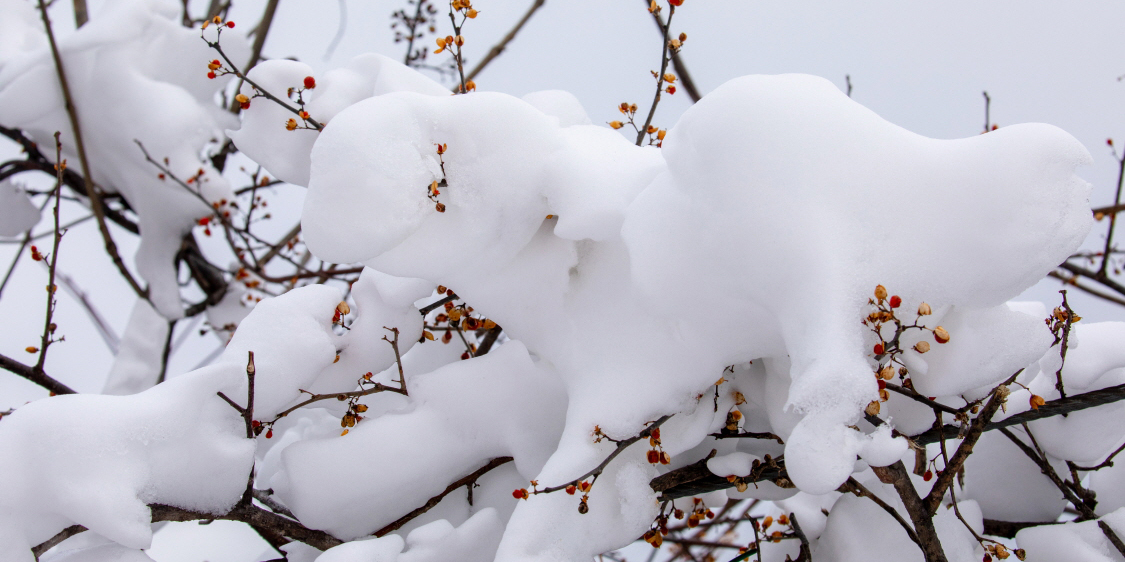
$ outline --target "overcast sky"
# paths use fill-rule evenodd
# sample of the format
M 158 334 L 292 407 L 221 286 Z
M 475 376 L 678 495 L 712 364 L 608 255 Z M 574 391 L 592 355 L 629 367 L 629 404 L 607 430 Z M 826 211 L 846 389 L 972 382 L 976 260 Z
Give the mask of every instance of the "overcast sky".
M 992 95 L 992 121 L 1002 126 L 1025 122 L 1047 122 L 1067 130 L 1090 148 L 1096 164 L 1079 172 L 1094 185 L 1093 205 L 1111 203 L 1117 168 L 1104 139 L 1119 135 L 1125 142 L 1125 84 L 1116 78 L 1125 73 L 1120 26 L 1125 20 L 1125 4 L 1111 0 L 1031 1 L 1008 0 L 924 2 L 893 0 L 836 2 L 797 0 L 686 0 L 673 21 L 673 31 L 689 35 L 681 56 L 704 94 L 731 78 L 748 74 L 801 72 L 820 75 L 844 88 L 846 74 L 852 76 L 853 98 L 890 121 L 918 133 L 940 139 L 979 135 L 984 125 L 983 89 Z M 654 94 L 650 70 L 658 69 L 661 44 L 643 0 L 548 0 L 504 54 L 476 79 L 479 88 L 521 95 L 542 89 L 566 89 L 576 94 L 596 124 L 617 118 L 616 104 L 626 100 L 646 107 Z M 346 0 L 346 30 L 331 58 L 324 58 L 341 21 L 340 3 L 333 0 L 283 0 L 264 52 L 268 58 L 295 57 L 310 63 L 319 74 L 369 50 L 401 59 L 405 46 L 394 43 L 389 14 L 407 6 L 405 0 Z M 85 223 L 64 239 L 59 269 L 75 277 L 116 331 L 122 333 L 131 307 L 131 294 L 105 257 L 93 223 Z M 57 322 L 68 341 L 53 349 L 47 366 L 52 374 L 83 391 L 97 391 L 112 359 L 77 304 L 64 293 Z M 36 344 L 42 323 L 45 277 L 41 267 L 26 259 L 0 302 L 0 353 L 28 359 L 23 347 Z M 475 0 L 480 16 L 464 28 L 469 65 L 474 65 L 526 10 L 532 0 Z M 12 376 L 0 377 L 0 410 L 40 395 L 40 391 Z M 172 359 L 172 374 L 187 371 L 217 342 L 196 338 Z M 1076 296 L 1071 302 L 1089 320 L 1125 319 L 1125 310 Z M 655 121 L 662 127 L 672 126 L 691 100 L 681 91 L 662 102 Z M 255 24 L 265 0 L 236 0 L 231 17 L 245 31 Z M 1056 303 L 1058 284 L 1042 283 L 1024 296 Z M 283 232 L 297 218 L 298 208 L 285 212 L 274 206 L 276 228 Z M 54 3 L 59 28 L 72 21 L 68 2 Z M 117 238 L 127 258 L 137 245 L 120 231 Z M 14 245 L 0 245 L 0 266 L 9 264 Z M 299 189 L 279 192 L 280 199 L 299 200 Z M 2 146 L 3 155 L 15 154 L 10 146 Z M 95 18 L 100 2 L 90 0 Z

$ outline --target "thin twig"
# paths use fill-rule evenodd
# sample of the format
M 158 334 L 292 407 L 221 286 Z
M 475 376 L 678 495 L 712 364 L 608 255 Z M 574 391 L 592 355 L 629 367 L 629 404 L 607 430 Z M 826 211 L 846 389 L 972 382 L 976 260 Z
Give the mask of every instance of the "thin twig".
M 599 476 L 613 459 L 634 443 L 642 439 L 652 435 L 652 431 L 658 428 L 665 422 L 672 417 L 672 413 L 661 417 L 641 431 L 637 435 L 617 442 L 617 447 L 598 465 L 581 476 L 570 481 L 553 487 L 549 487 L 532 491 L 531 494 L 544 494 L 564 490 L 569 486 L 573 485 L 577 485 L 588 478 Z
M 921 547 L 921 545 L 915 532 L 911 526 L 895 509 L 865 487 L 852 477 L 850 477 L 841 488 L 851 488 L 842 491 L 849 491 L 860 497 L 865 497 L 871 500 L 882 509 L 894 518 L 902 527 L 913 542 Z
M 511 457 L 499 457 L 491 460 L 483 466 L 472 473 L 452 483 L 441 493 L 431 498 L 423 505 L 377 531 L 373 535 L 377 537 L 381 537 L 398 529 L 410 521 L 428 511 L 438 504 L 445 496 L 463 486 L 471 486 L 482 476 L 493 469 L 515 460 Z
M 523 16 L 501 41 L 492 47 L 486 55 L 469 73 L 464 79 L 464 81 L 469 81 L 474 79 L 490 62 L 501 54 L 522 28 L 531 18 L 534 14 L 545 2 L 545 0 L 535 0 L 528 10 Z
M 988 424 L 1006 400 L 1009 393 L 1007 387 L 1024 369 L 1020 369 L 1001 384 L 994 388 L 990 394 L 990 398 L 978 415 L 972 422 L 962 441 L 951 458 L 949 463 L 937 478 L 930 492 L 925 499 L 925 505 L 931 516 L 936 512 L 946 492 L 968 457 Z
M 212 42 L 201 36 L 207 45 L 216 51 L 231 69 L 236 76 L 246 83 L 250 84 L 252 88 L 263 96 L 284 108 L 292 113 L 301 117 L 301 110 L 291 106 L 260 86 L 255 82 L 247 77 L 245 72 L 241 71 L 237 65 L 232 61 L 222 48 L 218 38 Z M 323 130 L 323 125 L 311 117 L 302 117 L 302 119 L 318 131 Z M 220 26 L 217 31 L 221 36 L 221 30 L 224 28 Z
M 1112 242 L 1115 231 L 1117 213 L 1115 212 L 1110 214 L 1110 220 L 1105 243 L 1102 262 L 1099 269 L 1099 274 L 1104 277 L 1106 274 L 1112 247 Z M 1123 185 L 1123 181 L 1125 181 L 1125 153 L 1118 157 L 1115 158 L 1118 160 L 1119 168 L 1114 203 L 1113 207 L 1120 205 Z
M 148 290 L 142 287 L 129 271 L 121 257 L 105 222 L 105 212 L 91 172 L 73 98 L 54 36 L 44 0 L 38 0 L 38 6 L 48 38 L 67 113 L 72 129 L 85 183 L 85 190 L 89 198 L 91 209 L 97 219 L 107 252 L 121 274 L 140 298 L 148 300 Z
M 669 54 L 670 44 L 669 32 L 676 5 L 669 5 L 669 17 L 666 24 L 662 24 L 663 38 L 661 67 L 656 79 L 656 92 L 645 122 L 643 126 L 639 129 L 635 144 L 641 146 L 648 128 L 650 126 L 664 89 L 664 76 L 667 70 L 667 67 L 670 60 Z
M 792 512 L 788 515 L 794 532 L 796 534 L 801 544 L 797 560 L 794 562 L 811 562 L 811 551 L 809 542 L 807 537 L 799 525 L 796 514 Z
M 672 64 L 682 86 L 694 102 L 698 102 L 702 97 L 685 65 L 682 61 L 678 50 L 672 52 Z M 652 12 L 655 22 L 662 33 L 664 32 L 664 23 L 657 10 Z M 647 6 L 651 0 L 643 0 Z
M 35 367 L 26 365 L 8 357 L 0 354 L 0 368 L 4 369 L 28 380 L 44 388 L 54 394 L 74 394 L 77 392 L 46 374 L 43 370 L 37 369 Z
M 255 30 L 255 38 L 253 43 L 251 56 L 246 67 L 245 72 L 252 70 L 260 59 L 263 48 L 280 0 L 269 0 L 263 12 L 262 18 Z M 241 104 L 236 100 L 232 100 L 231 105 L 229 109 L 231 113 L 238 113 L 241 108 Z M 245 78 L 240 78 L 238 86 L 234 92 L 240 91 Z
M 404 374 L 400 352 L 398 344 L 399 334 L 397 327 L 391 328 L 384 326 L 384 329 L 390 331 L 394 336 L 392 340 L 383 335 L 382 339 L 390 344 L 393 349 L 395 357 L 395 362 L 400 377 L 399 380 L 401 394 L 408 396 L 408 392 Z
M 60 214 L 62 183 L 62 171 L 65 167 L 65 162 L 61 157 L 61 148 L 60 133 L 56 132 L 54 136 L 56 143 L 57 178 L 55 188 L 55 205 L 53 210 L 54 224 L 54 232 L 53 243 L 48 270 L 47 301 L 43 332 L 41 338 L 41 344 L 35 370 L 42 372 L 44 367 L 49 346 L 57 341 L 54 336 L 56 329 L 53 319 L 57 301 L 56 297 L 57 287 L 55 280 L 59 247 L 63 233 L 60 229 Z

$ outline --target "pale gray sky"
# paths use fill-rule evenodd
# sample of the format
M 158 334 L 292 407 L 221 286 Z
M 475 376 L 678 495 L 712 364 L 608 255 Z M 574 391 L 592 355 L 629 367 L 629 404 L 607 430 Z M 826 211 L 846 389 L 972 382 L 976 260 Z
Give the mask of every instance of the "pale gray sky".
M 1050 122 L 1068 131 L 1089 147 L 1096 164 L 1079 172 L 1094 185 L 1093 205 L 1111 202 L 1117 167 L 1105 144 L 1106 137 L 1125 137 L 1125 83 L 1116 80 L 1125 70 L 1121 24 L 1125 19 L 1125 4 L 1111 0 L 1031 1 L 1008 0 L 924 2 L 904 0 L 860 0 L 844 2 L 801 0 L 686 0 L 675 16 L 672 30 L 689 34 L 682 57 L 704 94 L 729 79 L 747 74 L 800 72 L 821 75 L 844 88 L 844 75 L 851 74 L 854 98 L 890 121 L 918 133 L 941 139 L 977 135 L 984 125 L 982 89 L 992 95 L 992 121 L 1002 126 L 1024 122 Z M 647 107 L 654 91 L 650 71 L 659 68 L 660 39 L 642 0 L 549 0 L 505 52 L 476 80 L 480 88 L 518 95 L 549 88 L 573 91 L 596 123 L 616 119 L 616 105 L 625 100 Z M 401 59 L 405 46 L 393 42 L 389 13 L 406 6 L 405 0 L 348 0 L 345 36 L 330 61 L 323 58 L 340 22 L 339 2 L 333 0 L 283 0 L 264 54 L 269 57 L 297 57 L 323 72 L 369 50 Z M 131 306 L 131 294 L 105 257 L 93 225 L 88 222 L 67 235 L 60 256 L 60 269 L 76 278 L 119 334 L 123 331 Z M 97 391 L 112 358 L 75 302 L 63 294 L 57 322 L 68 341 L 52 350 L 48 366 L 54 375 L 84 391 Z M 44 271 L 28 259 L 0 301 L 0 352 L 26 360 L 25 346 L 35 344 L 42 325 Z M 475 0 L 480 16 L 464 28 L 471 66 L 530 6 L 531 0 Z M 0 376 L 0 410 L 40 395 L 39 390 L 11 376 Z M 1125 319 L 1125 310 L 1077 296 L 1071 302 L 1089 320 Z M 172 374 L 190 369 L 216 342 L 196 338 L 172 361 Z M 681 92 L 663 101 L 655 123 L 670 127 L 691 101 Z M 264 0 L 236 0 L 232 17 L 244 31 L 255 23 Z M 1025 295 L 1054 304 L 1058 285 L 1045 282 Z M 297 208 L 284 213 L 274 205 L 277 229 L 284 230 L 298 214 Z M 71 21 L 68 2 L 56 2 L 58 25 Z M 130 256 L 136 247 L 131 237 L 118 233 L 124 255 Z M 0 265 L 8 265 L 14 246 L 0 244 Z M 295 201 L 300 195 L 291 189 L 278 197 Z M 95 17 L 100 2 L 90 0 Z M 6 144 L 0 151 L 15 154 Z

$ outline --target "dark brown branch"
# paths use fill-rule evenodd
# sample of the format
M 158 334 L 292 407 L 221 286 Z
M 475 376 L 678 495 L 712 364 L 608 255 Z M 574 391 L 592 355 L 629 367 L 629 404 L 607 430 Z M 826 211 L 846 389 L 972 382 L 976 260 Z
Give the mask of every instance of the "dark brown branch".
M 452 483 L 441 493 L 431 498 L 423 505 L 375 532 L 374 536 L 381 537 L 400 528 L 410 521 L 433 508 L 447 495 L 464 486 L 472 486 L 481 476 L 495 468 L 512 461 L 513 457 L 499 457 L 491 460 L 486 464 L 472 473 Z
M 639 129 L 635 144 L 641 146 L 648 128 L 650 126 L 664 89 L 664 78 L 670 58 L 669 54 L 670 46 L 670 39 L 669 35 L 671 22 L 675 11 L 675 5 L 669 5 L 669 17 L 667 23 L 661 25 L 663 33 L 662 57 L 660 70 L 656 77 L 656 92 L 645 122 Z
M 234 74 L 241 80 L 251 85 L 258 93 L 296 115 L 300 118 L 301 110 L 291 106 L 260 86 L 255 82 L 247 77 L 244 72 L 240 70 L 222 49 L 218 38 L 214 42 L 203 39 L 207 45 L 216 51 L 231 69 Z M 323 129 L 323 125 L 311 117 L 305 118 L 301 118 L 319 132 Z M 221 34 L 222 26 L 219 26 L 216 31 Z
M 1024 370 L 1020 369 L 990 393 L 990 398 L 978 415 L 972 422 L 962 441 L 950 459 L 949 463 L 939 475 L 924 502 L 931 516 L 936 512 L 953 480 L 967 459 L 988 424 L 1006 400 L 1009 393 L 1007 386 Z
M 710 434 L 710 436 L 719 439 L 740 438 L 763 439 L 775 440 L 778 444 L 784 444 L 784 441 L 778 435 L 768 432 L 741 432 L 739 433 L 720 433 Z
M 811 562 L 811 551 L 809 542 L 807 537 L 799 525 L 796 514 L 791 512 L 789 516 L 793 530 L 801 544 L 796 562 Z
M 997 536 L 1007 538 L 1014 538 L 1019 531 L 1026 528 L 1048 525 L 1058 525 L 1063 523 L 1058 521 L 1040 522 L 1013 522 L 988 519 L 983 519 L 983 531 L 985 535 Z
M 570 481 L 553 487 L 549 487 L 542 489 L 534 490 L 531 494 L 545 494 L 563 490 L 572 485 L 577 485 L 588 478 L 593 477 L 596 479 L 604 470 L 613 459 L 634 443 L 644 438 L 650 437 L 653 430 L 657 429 L 665 422 L 672 417 L 672 414 L 662 416 L 633 437 L 617 441 L 617 447 L 597 466 L 581 476 Z
M 56 295 L 57 291 L 56 278 L 58 251 L 61 240 L 63 234 L 60 229 L 60 214 L 62 183 L 62 171 L 65 165 L 61 157 L 61 148 L 60 133 L 56 131 L 54 135 L 56 146 L 56 159 L 58 163 L 56 167 L 55 204 L 53 211 L 54 222 L 53 237 L 53 244 L 48 267 L 47 304 L 44 325 L 37 362 L 34 368 L 41 373 L 44 369 L 47 353 L 50 346 L 57 341 L 54 336 L 56 329 L 53 319 L 57 302 Z
M 697 102 L 702 98 L 693 80 L 681 58 L 678 50 L 672 52 L 672 61 L 673 67 L 680 81 L 682 86 L 694 102 Z M 653 11 L 652 15 L 659 30 L 663 33 L 665 26 L 663 21 L 658 12 Z M 649 0 L 644 0 L 646 5 L 649 5 Z
M 86 0 L 73 0 L 73 5 L 76 27 L 80 28 L 88 22 L 88 10 Z
M 442 306 L 446 303 L 451 302 L 459 298 L 455 293 L 447 296 L 424 307 L 418 310 L 423 317 L 430 312 Z
M 932 520 L 934 513 L 918 494 L 901 460 L 893 464 L 885 467 L 872 467 L 873 471 L 882 482 L 893 485 L 905 507 L 914 527 L 918 543 L 927 562 L 946 562 L 946 558 Z M 951 473 L 957 471 L 946 468 L 946 472 Z
M 260 59 L 263 47 L 279 3 L 279 0 L 269 0 L 264 10 L 262 18 L 255 30 L 255 37 L 252 49 L 251 57 L 247 65 L 245 72 L 251 71 Z M 236 114 L 241 110 L 241 104 L 236 100 L 232 99 L 229 111 Z M 239 81 L 239 87 L 235 89 L 236 93 L 241 90 L 241 86 L 244 79 Z
M 0 367 L 26 379 L 42 387 L 55 394 L 76 394 L 74 390 L 49 376 L 42 370 L 19 362 L 4 355 L 0 355 Z
M 985 429 L 987 431 L 1018 425 L 1032 421 L 1056 416 L 1125 400 L 1125 384 L 1079 394 L 1071 395 L 1064 399 L 1058 399 L 1047 402 L 1035 410 L 1030 410 L 1001 420 L 988 423 Z M 939 430 L 934 428 L 910 438 L 918 444 L 936 443 L 940 439 Z M 940 431 L 947 434 L 956 435 L 961 428 L 954 425 L 945 425 Z
M 522 28 L 531 18 L 534 14 L 545 2 L 545 0 L 535 0 L 533 4 L 523 16 L 501 41 L 492 47 L 486 55 L 470 72 L 465 78 L 466 81 L 473 80 L 490 62 L 501 54 Z
M 325 532 L 308 528 L 296 521 L 250 504 L 241 503 L 227 513 L 220 515 L 199 512 L 161 504 L 149 504 L 152 523 L 167 521 L 182 522 L 205 520 L 224 520 L 244 522 L 256 529 L 263 529 L 291 540 L 302 542 L 320 550 L 326 550 L 344 542 Z M 45 542 L 32 549 L 33 553 L 40 554 L 66 539 L 86 530 L 83 526 L 74 524 Z
M 487 331 L 483 339 L 474 356 L 479 356 L 487 354 L 491 349 L 493 347 L 499 336 L 503 331 L 503 327 L 497 325 Z
M 1120 305 L 1125 306 L 1125 299 L 1112 295 L 1108 293 L 1081 283 L 1079 281 L 1079 277 L 1075 276 L 1067 277 L 1057 272 L 1051 271 L 1048 276 L 1059 280 L 1066 284 L 1074 287 L 1086 293 L 1110 302 Z
M 1079 276 L 1088 278 L 1094 280 L 1108 288 L 1113 290 L 1125 296 L 1125 285 L 1116 282 L 1107 276 L 1094 271 L 1089 270 L 1067 261 L 1060 264 L 1058 267 Z
M 391 328 L 384 326 L 384 329 L 389 331 L 394 335 L 393 339 L 387 338 L 385 335 L 382 339 L 390 344 L 393 349 L 395 357 L 395 363 L 400 377 L 399 381 L 401 392 L 404 396 L 409 396 L 404 374 L 404 370 L 402 364 L 401 356 L 398 344 L 399 334 L 397 327 Z
M 83 525 L 73 525 L 64 529 L 46 541 L 32 548 L 32 554 L 35 556 L 36 560 L 51 548 L 59 544 L 65 540 L 71 537 L 81 533 L 87 530 Z
M 921 548 L 921 544 L 913 528 L 895 509 L 865 487 L 852 477 L 849 477 L 845 484 L 840 487 L 839 491 L 852 493 L 859 497 L 865 497 L 871 500 L 878 506 L 894 518 L 905 531 L 910 539 Z
M 1121 539 L 1104 520 L 1098 520 L 1098 526 L 1106 537 L 1122 556 L 1125 556 L 1125 543 L 1123 543 Z
M 95 215 L 104 241 L 106 251 L 121 274 L 140 298 L 148 300 L 148 291 L 140 285 L 130 272 L 121 257 L 106 224 L 103 203 L 94 184 L 76 110 L 63 65 L 53 33 L 52 27 L 44 0 L 38 0 L 40 14 L 48 37 L 59 83 L 63 94 L 65 107 L 72 129 L 85 183 L 85 191 L 89 196 L 91 208 Z
M 299 541 L 321 550 L 340 545 L 344 542 L 325 532 L 307 528 L 298 522 L 253 505 L 240 504 L 226 514 L 218 516 L 159 504 L 153 504 L 149 506 L 152 512 L 152 522 L 169 521 L 189 521 L 213 519 L 239 521 L 244 522 L 252 526 L 272 530 L 290 539 Z
M 1110 222 L 1107 233 L 1102 260 L 1098 273 L 1105 278 L 1112 248 L 1112 242 L 1115 231 L 1117 212 L 1110 214 Z M 1125 180 L 1125 154 L 1118 158 L 1119 168 L 1115 196 L 1114 207 L 1120 205 L 1123 185 L 1123 180 Z
M 274 512 L 283 515 L 297 521 L 297 517 L 286 507 L 272 498 L 273 490 L 266 490 L 252 489 L 252 495 L 253 499 L 257 500 Z

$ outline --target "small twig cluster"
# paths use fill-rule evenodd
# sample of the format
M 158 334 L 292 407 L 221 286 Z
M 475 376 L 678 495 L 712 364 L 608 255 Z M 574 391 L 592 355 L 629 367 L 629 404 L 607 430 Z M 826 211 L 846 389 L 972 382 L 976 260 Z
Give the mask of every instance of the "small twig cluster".
M 219 54 L 220 59 L 214 59 L 208 62 L 208 79 L 226 75 L 233 75 L 251 86 L 254 92 L 252 97 L 239 93 L 234 100 L 239 103 L 242 109 L 248 109 L 253 98 L 264 97 L 298 116 L 301 120 L 300 124 L 294 119 L 289 119 L 285 125 L 287 130 L 306 129 L 323 130 L 323 125 L 309 115 L 305 108 L 304 92 L 314 89 L 316 85 L 315 77 L 309 76 L 304 78 L 300 87 L 290 87 L 286 94 L 290 102 L 297 103 L 296 107 L 292 106 L 247 77 L 229 57 L 221 47 L 221 36 L 224 29 L 230 29 L 236 27 L 233 21 L 223 22 L 219 16 L 205 22 L 201 30 L 201 37 L 205 43 Z M 206 34 L 207 25 L 214 22 L 217 29 L 214 41 L 208 40 Z
M 950 338 L 948 331 L 940 325 L 931 329 L 919 323 L 923 317 L 932 314 L 931 306 L 924 302 L 919 305 L 916 318 L 908 325 L 897 315 L 903 300 L 897 295 L 889 295 L 887 289 L 882 285 L 877 285 L 874 292 L 874 299 L 869 299 L 868 304 L 876 308 L 862 320 L 862 324 L 870 329 L 878 340 L 874 345 L 872 352 L 877 365 L 874 371 L 878 386 L 879 399 L 868 404 L 865 411 L 867 415 L 874 416 L 880 412 L 880 404 L 889 399 L 888 382 L 897 376 L 901 379 L 903 387 L 913 391 L 913 384 L 908 377 L 909 371 L 901 356 L 906 350 L 901 347 L 901 336 L 911 330 L 931 331 L 934 339 L 939 344 L 947 343 Z M 929 341 L 921 340 L 909 349 L 922 355 L 930 350 Z M 890 339 L 886 338 L 884 327 L 893 326 L 894 330 Z
M 448 49 L 452 53 L 459 78 L 457 93 L 465 93 L 475 90 L 475 83 L 471 80 L 466 80 L 464 69 L 464 60 L 462 48 L 466 41 L 462 33 L 462 28 L 468 19 L 475 19 L 479 12 L 471 6 L 471 0 L 449 0 L 449 17 L 455 34 L 444 37 L 439 37 L 436 41 L 438 47 L 433 54 L 439 54 Z M 460 15 L 460 22 L 456 17 Z
M 448 183 L 445 169 L 443 156 L 448 149 L 448 145 L 443 143 L 434 143 L 436 146 L 436 152 L 438 156 L 442 176 L 441 180 L 435 179 L 427 186 L 427 196 L 431 201 L 435 203 L 435 210 L 440 213 L 444 213 L 446 209 L 445 205 L 439 201 L 438 197 L 441 193 L 441 189 L 448 187 Z
M 546 494 L 564 490 L 570 496 L 582 491 L 578 508 L 579 513 L 584 514 L 588 512 L 589 492 L 609 463 L 631 445 L 644 438 L 652 438 L 654 432 L 659 437 L 659 427 L 673 416 L 665 415 L 649 424 L 635 436 L 620 440 L 613 439 L 606 435 L 596 425 L 594 433 L 596 443 L 604 439 L 616 443 L 617 447 L 597 466 L 581 476 L 570 481 L 556 486 L 539 489 L 539 483 L 534 480 L 530 481 L 532 489 L 521 488 L 514 490 L 512 495 L 517 499 L 528 499 L 531 495 Z

